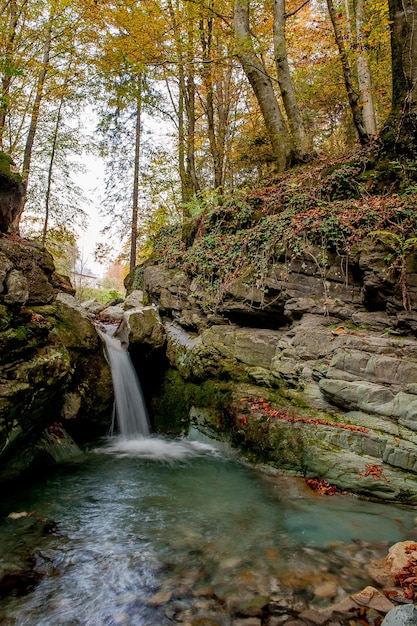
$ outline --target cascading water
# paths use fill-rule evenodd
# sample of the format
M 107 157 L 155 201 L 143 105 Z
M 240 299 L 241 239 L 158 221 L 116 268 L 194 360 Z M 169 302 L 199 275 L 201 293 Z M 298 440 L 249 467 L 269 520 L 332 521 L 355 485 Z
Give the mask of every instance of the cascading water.
M 123 348 L 120 341 L 113 336 L 97 328 L 97 332 L 104 342 L 109 361 L 114 391 L 116 415 L 120 434 L 125 437 L 130 437 L 139 436 L 146 437 L 150 433 L 148 416 L 142 392 L 141 386 L 130 358 L 128 351 Z

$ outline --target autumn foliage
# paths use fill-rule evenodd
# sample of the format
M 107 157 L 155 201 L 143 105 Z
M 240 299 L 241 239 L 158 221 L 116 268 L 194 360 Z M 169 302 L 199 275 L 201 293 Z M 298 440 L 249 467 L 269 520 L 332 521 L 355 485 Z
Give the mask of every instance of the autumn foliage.
M 297 415 L 296 412 L 285 409 L 276 409 L 272 407 L 271 402 L 266 401 L 262 398 L 257 399 L 253 398 L 242 398 L 241 401 L 249 404 L 253 412 L 259 412 L 269 420 L 284 420 L 290 423 L 301 424 L 307 424 L 325 426 L 365 433 L 369 433 L 369 429 L 359 426 L 332 421 L 321 418 L 317 418 Z
M 404 568 L 398 573 L 394 575 L 394 581 L 396 585 L 402 587 L 405 597 L 413 601 L 413 602 L 417 601 L 417 558 L 413 555 Z M 409 554 L 417 550 L 417 544 L 412 544 L 406 547 L 406 553 Z

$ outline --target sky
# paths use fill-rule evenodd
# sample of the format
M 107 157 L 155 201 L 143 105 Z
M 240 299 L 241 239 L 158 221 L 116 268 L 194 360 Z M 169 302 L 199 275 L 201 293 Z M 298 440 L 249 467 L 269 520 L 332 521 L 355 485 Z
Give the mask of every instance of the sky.
M 102 276 L 107 266 L 96 262 L 94 258 L 94 251 L 97 243 L 105 239 L 101 232 L 102 229 L 105 225 L 105 219 L 100 213 L 100 204 L 104 194 L 104 162 L 99 157 L 91 155 L 84 155 L 83 162 L 86 169 L 85 173 L 77 175 L 77 183 L 83 191 L 85 196 L 91 201 L 84 207 L 88 215 L 88 225 L 86 230 L 78 229 L 80 237 L 78 243 L 82 260 L 84 266 L 92 270 L 95 275 Z

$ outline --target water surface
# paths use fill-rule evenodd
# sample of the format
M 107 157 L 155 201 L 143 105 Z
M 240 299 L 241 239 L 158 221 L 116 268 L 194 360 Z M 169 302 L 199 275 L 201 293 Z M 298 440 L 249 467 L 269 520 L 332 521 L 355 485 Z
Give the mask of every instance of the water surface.
M 217 619 L 219 624 L 230 624 L 233 601 L 264 594 L 273 597 L 297 593 L 302 602 L 321 603 L 314 595 L 314 586 L 329 578 L 336 581 L 340 595 L 369 585 L 364 566 L 367 561 L 384 555 L 389 545 L 414 535 L 416 511 L 411 508 L 367 502 L 348 496 L 319 496 L 308 490 L 300 479 L 261 476 L 212 444 L 152 438 L 129 440 L 115 438 L 109 443 L 88 451 L 79 463 L 60 468 L 46 480 L 3 500 L 0 506 L 0 573 L 3 577 L 0 605 L 0 623 L 15 626 L 54 626 L 124 624 L 131 626 L 161 626 L 201 616 Z M 23 514 L 18 520 L 8 517 L 10 513 Z

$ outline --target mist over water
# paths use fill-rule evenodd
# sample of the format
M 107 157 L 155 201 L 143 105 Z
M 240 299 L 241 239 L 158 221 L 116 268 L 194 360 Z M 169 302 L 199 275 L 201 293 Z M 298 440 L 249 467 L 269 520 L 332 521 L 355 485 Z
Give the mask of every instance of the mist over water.
M 156 436 L 140 437 L 129 437 L 120 436 L 109 438 L 105 446 L 96 449 L 96 453 L 101 453 L 123 457 L 152 460 L 156 461 L 169 463 L 185 461 L 201 456 L 209 455 L 207 456 L 220 457 L 220 451 L 213 445 L 208 443 L 186 439 L 170 439 Z

